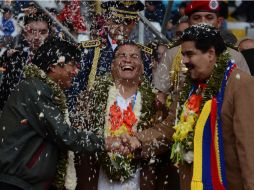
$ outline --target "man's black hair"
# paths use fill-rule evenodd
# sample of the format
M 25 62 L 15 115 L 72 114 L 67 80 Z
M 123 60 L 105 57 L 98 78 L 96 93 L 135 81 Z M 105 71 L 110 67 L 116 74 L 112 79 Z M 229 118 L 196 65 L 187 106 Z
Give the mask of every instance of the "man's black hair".
M 186 29 L 180 39 L 181 42 L 190 41 L 194 41 L 195 43 L 195 47 L 203 52 L 203 53 L 208 51 L 211 47 L 214 47 L 216 55 L 218 56 L 226 50 L 226 45 L 224 42 L 223 38 L 222 38 L 219 30 L 212 26 L 207 24 L 196 24 L 198 25 L 194 25 Z
M 78 63 L 80 63 L 81 57 L 81 52 L 78 47 L 77 45 L 65 40 L 59 38 L 53 37 L 51 37 L 46 40 L 44 44 L 39 47 L 32 61 L 32 63 L 36 65 L 40 68 L 46 72 L 48 72 L 51 65 L 53 64 L 57 64 L 58 61 L 60 57 L 64 57 L 64 62 L 60 64 L 71 62 L 69 61 L 74 61 Z
M 48 25 L 49 27 L 52 23 L 51 19 L 46 14 L 39 10 L 37 10 L 37 12 L 32 14 L 26 15 L 24 18 L 24 25 L 26 25 L 34 21 L 46 21 L 44 22 L 48 23 Z

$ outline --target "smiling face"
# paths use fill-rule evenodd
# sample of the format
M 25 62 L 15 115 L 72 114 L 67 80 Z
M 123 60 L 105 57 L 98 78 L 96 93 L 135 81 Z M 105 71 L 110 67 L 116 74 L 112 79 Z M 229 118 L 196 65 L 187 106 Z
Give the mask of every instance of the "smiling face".
M 144 73 L 143 62 L 141 56 L 141 50 L 135 45 L 125 44 L 127 45 L 122 45 L 117 51 L 115 54 L 115 57 L 112 63 L 112 73 L 113 77 L 117 80 L 124 81 L 132 81 L 137 82 L 140 80 L 140 76 Z
M 71 62 L 69 62 L 65 64 L 63 62 L 62 66 L 60 63 L 56 65 L 52 65 L 50 68 L 50 72 L 48 74 L 49 77 L 57 83 L 58 83 L 61 88 L 63 89 L 67 89 L 71 87 L 73 78 L 78 74 L 79 70 L 76 65 L 75 62 L 69 61 Z
M 209 78 L 213 72 L 214 66 L 216 62 L 216 56 L 214 48 L 210 48 L 207 52 L 203 52 L 195 47 L 195 42 L 193 41 L 186 41 L 182 43 L 182 58 L 183 64 L 185 64 L 188 69 L 189 74 L 190 72 L 190 76 L 193 80 L 202 81 L 203 81 Z
M 109 19 L 107 23 L 109 31 L 109 34 L 112 39 L 117 40 L 124 40 L 128 39 L 132 31 L 135 27 L 137 23 L 137 21 L 133 20 L 124 20 L 120 22 L 119 23 L 114 21 L 115 20 Z

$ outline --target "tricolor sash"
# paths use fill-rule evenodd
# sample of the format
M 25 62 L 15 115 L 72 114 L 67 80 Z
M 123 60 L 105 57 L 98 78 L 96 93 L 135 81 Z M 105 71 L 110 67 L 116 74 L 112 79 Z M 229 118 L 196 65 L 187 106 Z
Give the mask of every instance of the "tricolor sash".
M 231 62 L 229 62 L 229 65 L 224 75 L 220 90 L 216 97 L 214 97 L 210 100 L 206 101 L 197 121 L 195 128 L 194 137 L 194 152 L 193 171 L 193 175 L 191 185 L 191 190 L 225 190 L 227 189 L 224 158 L 223 141 L 222 130 L 221 117 L 220 117 L 224 94 L 225 89 L 227 80 L 230 75 L 232 71 L 236 66 Z

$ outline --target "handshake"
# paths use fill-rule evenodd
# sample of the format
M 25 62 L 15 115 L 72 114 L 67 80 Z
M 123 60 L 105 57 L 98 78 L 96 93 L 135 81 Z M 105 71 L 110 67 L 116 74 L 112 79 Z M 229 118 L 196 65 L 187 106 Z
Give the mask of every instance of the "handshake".
M 108 152 L 112 152 L 121 154 L 126 156 L 127 155 L 131 153 L 135 152 L 141 149 L 141 144 L 137 137 L 128 135 L 129 134 L 124 134 L 117 137 L 106 137 L 105 140 L 105 147 Z

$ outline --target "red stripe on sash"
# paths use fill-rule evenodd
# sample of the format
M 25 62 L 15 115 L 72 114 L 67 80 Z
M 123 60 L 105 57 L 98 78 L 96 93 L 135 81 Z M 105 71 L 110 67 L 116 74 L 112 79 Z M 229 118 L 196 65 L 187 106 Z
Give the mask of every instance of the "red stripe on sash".
M 211 139 L 212 137 L 211 146 L 211 172 L 213 187 L 214 190 L 225 190 L 224 186 L 221 183 L 219 176 L 218 165 L 217 161 L 216 148 L 215 138 L 217 134 L 216 133 L 216 129 L 217 111 L 217 102 L 216 98 L 212 98 L 212 102 L 210 118 L 211 123 Z

